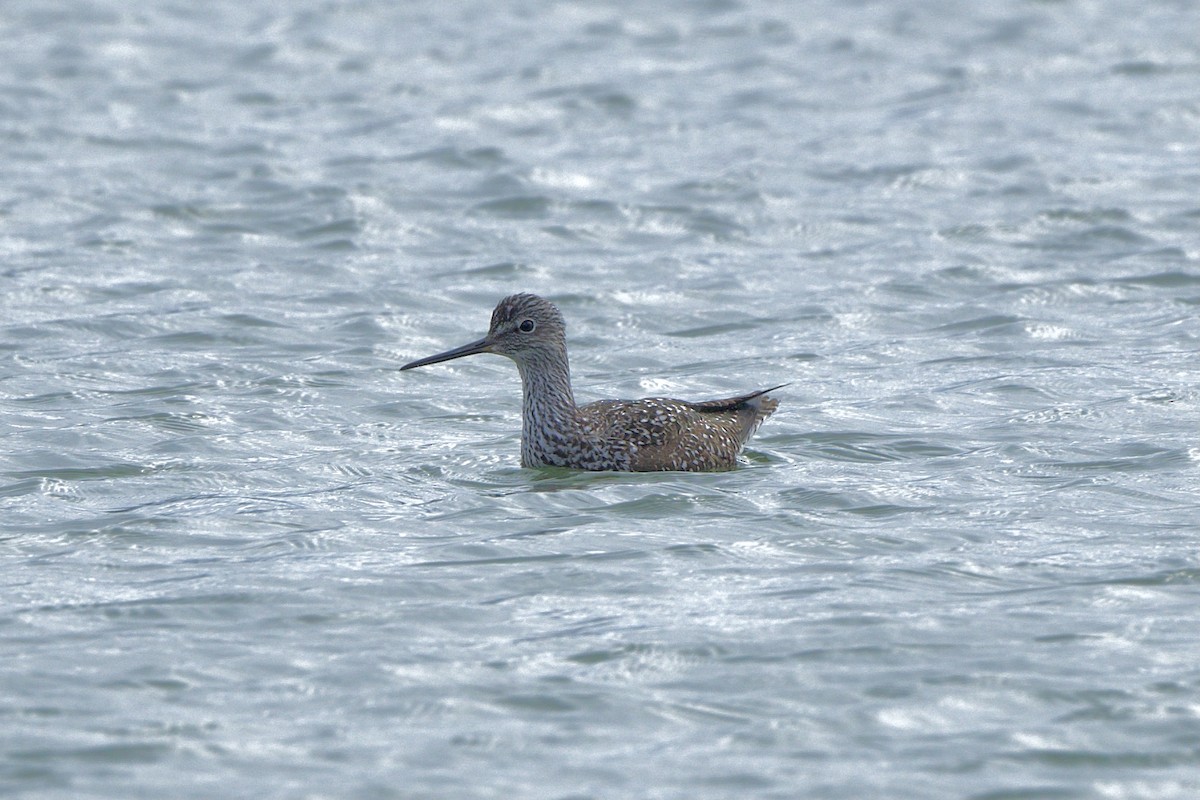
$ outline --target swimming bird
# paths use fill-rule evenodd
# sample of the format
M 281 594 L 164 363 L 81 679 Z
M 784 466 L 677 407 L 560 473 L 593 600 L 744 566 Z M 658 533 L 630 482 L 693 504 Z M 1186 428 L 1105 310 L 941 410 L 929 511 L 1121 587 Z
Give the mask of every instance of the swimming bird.
M 665 398 L 629 400 L 600 400 L 577 407 L 572 393 L 563 316 L 555 305 L 537 295 L 522 293 L 505 297 L 495 306 L 487 335 L 477 341 L 403 365 L 401 371 L 480 353 L 492 353 L 508 357 L 516 363 L 523 385 L 521 464 L 525 467 L 558 466 L 584 470 L 640 471 L 705 471 L 733 469 L 744 444 L 762 422 L 776 410 L 779 401 L 766 396 L 778 386 L 735 397 L 697 402 Z

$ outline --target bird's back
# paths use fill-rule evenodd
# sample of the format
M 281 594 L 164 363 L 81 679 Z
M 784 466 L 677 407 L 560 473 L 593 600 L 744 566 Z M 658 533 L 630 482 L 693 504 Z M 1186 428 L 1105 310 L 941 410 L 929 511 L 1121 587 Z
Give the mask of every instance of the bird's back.
M 587 437 L 613 464 L 606 468 L 639 471 L 679 470 L 688 471 L 729 469 L 735 466 L 737 457 L 744 444 L 762 422 L 776 410 L 779 401 L 767 396 L 768 389 L 736 397 L 697 402 L 691 402 L 667 398 L 649 398 L 637 400 L 604 400 L 591 403 L 577 409 L 578 420 Z

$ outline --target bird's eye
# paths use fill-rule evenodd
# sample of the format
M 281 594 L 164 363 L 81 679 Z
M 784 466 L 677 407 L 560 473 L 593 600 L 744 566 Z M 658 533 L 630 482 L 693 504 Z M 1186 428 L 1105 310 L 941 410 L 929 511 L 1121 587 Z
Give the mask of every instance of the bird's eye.
M 531 319 L 524 319 L 519 326 L 519 330 L 524 333 L 532 333 L 536 327 L 535 321 Z

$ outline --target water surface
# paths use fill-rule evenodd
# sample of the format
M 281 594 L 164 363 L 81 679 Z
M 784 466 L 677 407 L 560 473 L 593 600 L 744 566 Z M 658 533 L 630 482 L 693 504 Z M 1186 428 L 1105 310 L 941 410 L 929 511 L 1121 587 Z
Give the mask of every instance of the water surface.
M 1192 798 L 1200 789 L 1199 478 L 1200 15 L 1189 3 L 660 3 L 289 3 L 130 4 L 97 0 L 56 9 L 18 0 L 0 14 L 0 548 L 0 792 L 29 797 L 681 797 Z M 577 397 L 719 397 L 792 381 L 737 471 L 717 474 L 588 474 L 519 468 L 520 388 L 512 364 L 486 355 L 401 375 L 399 364 L 479 337 L 495 300 L 517 290 L 546 294 L 567 316 Z

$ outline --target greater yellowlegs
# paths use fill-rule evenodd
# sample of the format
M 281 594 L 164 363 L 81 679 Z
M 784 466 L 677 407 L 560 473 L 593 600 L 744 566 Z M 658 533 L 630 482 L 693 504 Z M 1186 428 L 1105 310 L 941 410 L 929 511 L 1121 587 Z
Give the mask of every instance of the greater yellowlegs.
M 763 421 L 777 408 L 778 401 L 767 396 L 775 387 L 725 399 L 691 402 L 666 398 L 630 400 L 601 400 L 577 407 L 572 392 L 565 338 L 565 321 L 555 305 L 536 295 L 522 293 L 506 297 L 495 307 L 487 336 L 469 344 L 401 366 L 402 371 L 478 353 L 495 353 L 515 361 L 523 383 L 523 420 L 521 462 L 524 467 L 557 466 L 588 470 L 645 471 L 677 470 L 688 471 L 726 470 L 734 467 L 743 445 Z

